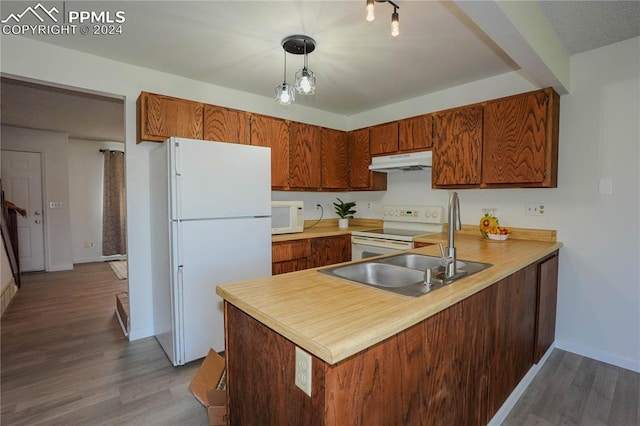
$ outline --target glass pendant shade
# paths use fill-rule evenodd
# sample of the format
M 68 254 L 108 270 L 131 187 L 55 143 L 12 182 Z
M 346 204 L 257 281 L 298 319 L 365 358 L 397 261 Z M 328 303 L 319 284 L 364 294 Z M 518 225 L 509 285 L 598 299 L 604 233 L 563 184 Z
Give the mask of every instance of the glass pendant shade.
M 294 87 L 289 84 L 285 82 L 275 87 L 275 100 L 279 102 L 282 105 L 289 105 L 295 101 L 295 92 Z
M 304 67 L 304 68 L 295 73 L 295 87 L 298 93 L 306 95 L 312 95 L 315 93 L 316 85 L 316 80 L 313 72 Z

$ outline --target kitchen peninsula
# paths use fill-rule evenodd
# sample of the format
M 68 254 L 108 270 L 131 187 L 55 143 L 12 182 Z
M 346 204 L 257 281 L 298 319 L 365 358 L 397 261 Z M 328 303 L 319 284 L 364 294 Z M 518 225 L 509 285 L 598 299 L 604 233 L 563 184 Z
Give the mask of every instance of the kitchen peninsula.
M 538 362 L 554 340 L 558 253 L 562 244 L 555 241 L 555 232 L 549 231 L 552 237 L 541 241 L 512 239 L 496 243 L 481 239 L 479 235 L 457 235 L 458 259 L 490 263 L 492 267 L 418 298 L 405 297 L 331 277 L 313 269 L 217 287 L 217 292 L 225 301 L 229 410 L 230 424 L 399 424 L 486 424 L 500 407 L 533 364 Z M 295 386 L 295 346 L 312 355 L 311 398 Z M 440 256 L 437 245 L 412 250 L 416 253 Z M 437 243 L 446 239 L 445 233 L 422 238 L 422 243 Z

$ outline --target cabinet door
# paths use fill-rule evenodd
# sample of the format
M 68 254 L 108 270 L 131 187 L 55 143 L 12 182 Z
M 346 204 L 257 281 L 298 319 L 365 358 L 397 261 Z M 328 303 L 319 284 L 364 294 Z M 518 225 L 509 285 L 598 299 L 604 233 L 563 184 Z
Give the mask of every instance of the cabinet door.
M 398 122 L 392 122 L 371 127 L 370 130 L 370 147 L 371 155 L 388 154 L 394 153 L 398 151 L 399 145 L 398 146 L 399 127 Z
M 204 104 L 204 140 L 227 142 L 242 144 L 249 144 L 249 113 L 242 111 Z
M 349 261 L 351 260 L 351 235 L 341 235 L 339 236 L 323 237 L 311 239 L 311 257 L 309 267 L 318 267 Z
M 142 92 L 137 102 L 138 121 L 137 125 L 138 143 L 142 141 L 155 141 L 164 142 L 167 138 L 172 136 L 196 139 L 203 139 L 203 104 L 182 99 Z
M 320 189 L 321 183 L 321 127 L 295 122 L 291 122 L 289 126 L 290 142 L 290 172 L 289 187 L 293 189 Z
M 479 185 L 481 181 L 482 129 L 482 119 L 483 111 L 482 106 L 472 106 L 445 111 L 434 115 L 435 137 L 433 151 L 432 183 L 433 187 L 444 186 L 462 186 Z
M 399 125 L 399 151 L 406 151 L 419 150 L 432 147 L 432 114 L 427 114 L 416 117 L 400 120 Z
M 499 409 L 533 364 L 532 356 L 534 348 L 535 324 L 535 306 L 537 286 L 537 264 L 533 264 L 523 269 L 518 271 L 493 286 L 497 288 L 497 294 L 495 306 L 494 338 L 491 346 L 496 349 L 491 358 L 489 388 L 489 405 L 491 416 Z
M 371 172 L 368 168 L 371 162 L 369 138 L 369 128 L 362 129 L 348 132 L 349 158 L 350 167 L 349 168 L 349 185 L 352 190 L 386 190 L 387 177 L 385 173 Z
M 336 189 L 347 190 L 349 187 L 349 149 L 346 132 L 330 129 L 323 128 L 321 140 L 322 156 L 322 180 L 321 185 L 323 189 Z
M 250 135 L 251 145 L 263 146 L 271 148 L 271 184 L 273 189 L 285 189 L 288 187 L 289 173 L 289 132 L 288 123 L 284 120 L 266 116 L 258 115 L 251 115 L 251 130 Z
M 532 93 L 510 97 L 488 102 L 484 109 L 484 126 L 482 179 L 485 184 L 517 184 L 541 186 L 550 180 L 552 173 L 550 160 L 553 150 L 552 131 L 549 125 L 549 115 L 550 95 L 543 90 Z
M 555 337 L 557 296 L 558 274 L 558 267 L 559 261 L 558 254 L 538 264 L 538 284 L 535 340 L 534 359 L 534 363 L 538 363 L 554 341 Z

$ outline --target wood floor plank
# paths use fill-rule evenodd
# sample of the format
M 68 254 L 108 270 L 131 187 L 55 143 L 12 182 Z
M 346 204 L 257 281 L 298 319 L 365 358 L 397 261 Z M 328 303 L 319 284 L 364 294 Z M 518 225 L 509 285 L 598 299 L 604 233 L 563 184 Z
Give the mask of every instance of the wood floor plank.
M 595 426 L 599 425 L 616 426 L 630 426 L 639 424 L 640 374 L 564 351 L 555 349 L 545 364 L 503 422 L 504 426 L 539 425 L 543 426 L 558 425 Z
M 114 315 L 116 294 L 127 290 L 126 280 L 118 280 L 106 263 L 76 264 L 73 271 L 25 274 L 22 287 L 1 318 L 0 378 L 1 392 L 0 424 L 6 425 L 38 425 L 43 424 L 66 425 L 164 424 L 207 425 L 206 410 L 193 396 L 188 389 L 188 385 L 199 367 L 199 361 L 174 369 L 154 337 L 131 342 L 124 336 Z

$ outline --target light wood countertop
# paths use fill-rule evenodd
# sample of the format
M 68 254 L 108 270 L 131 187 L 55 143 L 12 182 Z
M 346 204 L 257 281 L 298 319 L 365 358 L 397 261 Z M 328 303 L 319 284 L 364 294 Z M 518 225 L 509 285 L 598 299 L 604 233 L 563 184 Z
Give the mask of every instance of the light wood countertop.
M 382 227 L 382 220 L 372 219 L 350 219 L 349 226 L 347 229 L 339 229 L 337 219 L 324 219 L 319 222 L 314 220 L 309 220 L 305 221 L 304 231 L 299 233 L 272 235 L 272 242 L 279 242 L 290 241 L 309 238 L 315 238 L 340 235 L 347 235 L 354 231 L 359 231 Z
M 563 244 L 553 241 L 538 241 L 515 239 L 499 242 L 482 239 L 478 235 L 455 233 L 458 259 L 490 263 L 492 267 L 416 298 L 406 297 L 322 274 L 315 269 L 311 269 L 238 283 L 217 286 L 217 294 L 232 304 L 305 350 L 330 364 L 337 363 L 383 340 L 400 332 L 558 250 Z M 438 245 L 411 250 L 416 253 L 440 256 Z M 447 235 L 443 233 L 420 238 L 420 241 L 436 243 L 446 241 Z

